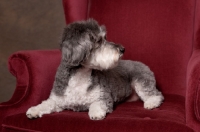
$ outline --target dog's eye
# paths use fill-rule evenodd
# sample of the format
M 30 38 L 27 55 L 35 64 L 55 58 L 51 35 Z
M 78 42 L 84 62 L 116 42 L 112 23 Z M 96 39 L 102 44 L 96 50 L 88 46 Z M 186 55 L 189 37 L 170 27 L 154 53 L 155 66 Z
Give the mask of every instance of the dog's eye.
M 99 38 L 97 42 L 98 43 L 102 43 L 102 38 Z
M 92 42 L 95 42 L 95 39 L 91 34 L 90 39 Z

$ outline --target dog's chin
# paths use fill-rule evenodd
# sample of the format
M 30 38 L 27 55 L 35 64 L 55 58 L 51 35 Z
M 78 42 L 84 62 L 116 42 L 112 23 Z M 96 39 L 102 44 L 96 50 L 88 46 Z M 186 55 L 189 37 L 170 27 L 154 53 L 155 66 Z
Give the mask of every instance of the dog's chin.
M 83 66 L 87 68 L 99 70 L 104 71 L 102 70 L 107 70 L 112 69 L 118 66 L 119 59 L 118 61 L 114 61 L 109 63 L 109 62 L 96 63 L 94 64 L 95 63 L 86 62 L 82 63 L 82 67 Z
M 111 49 L 111 50 L 108 48 L 104 48 L 103 50 L 99 49 L 100 50 L 97 50 L 88 56 L 88 58 L 82 62 L 82 65 L 85 67 L 92 69 L 101 70 L 101 71 L 106 70 L 112 69 L 116 67 L 116 65 L 117 67 L 120 60 L 123 55 L 123 53 L 119 53 L 118 51 L 114 49 L 115 50 Z

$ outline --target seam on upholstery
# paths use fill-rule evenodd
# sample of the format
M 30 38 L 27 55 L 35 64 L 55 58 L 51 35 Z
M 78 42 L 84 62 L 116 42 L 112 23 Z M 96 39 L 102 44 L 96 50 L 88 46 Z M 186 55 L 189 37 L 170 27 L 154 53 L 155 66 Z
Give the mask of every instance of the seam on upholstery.
M 156 118 L 149 117 L 149 120 L 156 121 L 160 121 L 167 122 L 176 123 L 181 125 L 185 125 L 185 123 L 182 123 L 177 121 L 167 120 L 163 120 Z M 126 119 L 138 120 L 142 120 L 142 122 L 145 118 L 146 117 L 139 118 L 141 117 L 126 117 Z M 110 117 L 108 118 L 117 119 L 124 119 L 124 117 Z
M 200 91 L 200 75 L 196 78 L 198 78 L 197 85 L 195 88 L 195 91 L 193 99 L 194 97 L 194 105 L 193 109 L 194 109 L 195 118 L 199 121 L 200 121 L 200 113 L 197 103 L 198 105 L 198 99 L 200 99 L 200 95 L 199 97 Z M 199 58 L 200 56 L 200 55 L 195 55 L 197 56 L 193 56 L 193 60 L 191 61 L 193 61 Z M 193 69 L 191 74 L 194 74 L 192 73 L 196 71 L 194 69 L 197 67 L 193 67 L 195 68 Z M 198 51 L 198 49 L 196 49 L 192 52 Z M 198 65 L 197 63 L 195 66 Z
M 184 115 L 184 117 L 179 115 L 174 114 L 176 113 L 174 112 L 173 112 L 166 110 L 161 110 L 163 111 L 167 111 L 167 113 L 172 114 L 177 116 L 175 117 L 178 117 L 179 121 L 172 121 L 180 124 L 185 124 L 186 123 L 186 119 Z M 125 117 L 128 118 L 132 119 L 139 118 L 137 119 L 142 119 L 145 117 Z M 156 118 L 149 116 L 150 118 L 155 120 L 159 120 L 159 118 Z M 120 116 L 119 116 L 117 117 L 108 117 L 111 118 L 125 118 Z
M 26 65 L 26 66 L 28 73 L 29 78 L 27 86 L 25 89 L 26 89 L 22 97 L 17 101 L 11 104 L 5 105 L 7 104 L 3 105 L 0 105 L 1 106 L 12 106 L 18 104 L 24 100 L 25 96 L 26 96 L 30 86 L 29 83 L 30 85 L 30 70 L 29 72 L 30 69 L 25 62 L 24 57 L 22 60 L 20 57 L 20 61 L 21 59 Z M 11 65 L 9 64 L 10 65 L 10 69 L 12 72 L 13 73 L 14 73 L 17 78 L 17 75 L 15 74 L 13 69 Z M 9 59 L 14 59 L 12 60 L 17 59 L 15 60 L 19 59 L 17 55 L 17 57 L 15 56 Z M 29 59 L 29 57 L 25 58 L 28 59 Z M 14 89 L 17 89 L 17 85 L 16 88 Z
M 15 75 L 15 73 L 11 64 L 10 65 L 10 60 L 17 59 L 19 59 L 25 62 L 25 60 L 29 59 L 31 57 L 27 56 L 28 57 L 23 56 L 23 57 L 19 54 L 15 54 L 9 58 L 9 62 L 8 63 L 10 72 L 14 75 Z
M 197 87 L 195 91 L 195 94 L 194 99 L 195 97 L 194 104 L 195 102 L 194 107 L 195 115 L 198 121 L 199 120 L 200 122 L 199 109 L 197 104 L 198 104 L 199 95 L 200 93 L 199 94 L 200 82 L 200 75 L 198 78 L 198 83 Z
M 195 48 L 194 50 L 195 46 L 194 45 L 195 34 L 194 31 L 195 33 L 195 25 L 196 21 L 195 23 L 196 17 L 196 9 L 197 3 L 196 5 L 197 1 L 196 3 L 197 0 L 194 1 L 194 6 L 193 19 L 193 28 L 192 41 L 192 52 L 190 57 L 191 57 L 193 52 L 194 52 Z
M 67 8 L 66 10 L 66 4 L 65 0 L 62 0 L 62 3 L 63 11 L 65 19 L 65 21 L 66 25 L 68 21 L 67 22 L 66 13 Z
M 43 132 L 41 131 L 32 130 L 28 129 L 19 127 L 8 125 L 2 124 L 2 128 L 10 129 L 14 130 L 18 130 L 28 132 Z
M 87 10 L 86 19 L 88 19 L 90 10 L 91 2 L 91 0 L 87 0 Z

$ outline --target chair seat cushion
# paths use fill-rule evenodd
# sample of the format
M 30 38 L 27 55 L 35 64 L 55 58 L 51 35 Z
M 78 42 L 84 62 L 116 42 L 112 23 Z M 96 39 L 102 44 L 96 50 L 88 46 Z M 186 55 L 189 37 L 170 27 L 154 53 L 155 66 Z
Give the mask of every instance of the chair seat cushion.
M 52 132 L 50 131 L 59 132 L 65 131 L 78 132 L 82 131 L 91 132 L 105 132 L 103 131 L 110 132 L 128 132 L 133 131 L 142 132 L 146 131 L 151 132 L 176 132 L 180 131 L 183 132 L 187 132 L 194 131 L 185 125 L 185 98 L 181 96 L 177 95 L 165 95 L 165 101 L 160 107 L 153 110 L 147 110 L 143 108 L 143 102 L 139 101 L 135 102 L 125 102 L 117 105 L 112 113 L 107 115 L 107 116 L 104 120 L 96 121 L 90 120 L 87 112 L 75 112 L 66 110 L 59 113 L 56 113 L 45 115 L 41 118 L 35 119 L 28 119 L 24 113 L 19 114 L 6 117 L 3 123 L 3 131 L 5 132 L 10 131 L 8 132 L 27 131 L 39 131 Z

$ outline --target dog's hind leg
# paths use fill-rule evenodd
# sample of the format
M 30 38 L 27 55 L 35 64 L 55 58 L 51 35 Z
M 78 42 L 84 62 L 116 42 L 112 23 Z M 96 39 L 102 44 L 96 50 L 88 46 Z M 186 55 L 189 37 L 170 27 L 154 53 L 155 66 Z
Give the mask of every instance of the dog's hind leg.
M 34 106 L 28 109 L 28 111 L 26 113 L 27 117 L 31 119 L 34 118 L 42 117 L 42 115 L 47 114 L 49 114 L 53 112 L 58 112 L 62 111 L 62 109 L 58 107 L 57 106 L 55 101 L 50 98 L 44 101 L 40 104 L 36 106 Z
M 132 87 L 135 91 L 139 97 L 144 103 L 144 108 L 147 109 L 152 109 L 160 106 L 162 102 L 164 99 L 164 98 L 161 92 L 156 88 L 155 83 L 156 82 L 154 76 L 151 75 L 151 77 L 147 77 L 148 75 L 149 74 L 145 74 L 145 76 L 140 76 L 140 78 L 132 81 L 131 85 Z

